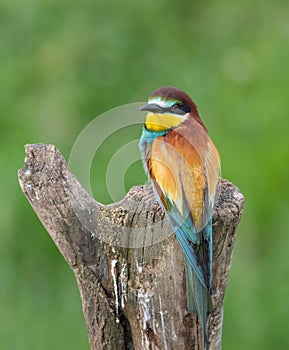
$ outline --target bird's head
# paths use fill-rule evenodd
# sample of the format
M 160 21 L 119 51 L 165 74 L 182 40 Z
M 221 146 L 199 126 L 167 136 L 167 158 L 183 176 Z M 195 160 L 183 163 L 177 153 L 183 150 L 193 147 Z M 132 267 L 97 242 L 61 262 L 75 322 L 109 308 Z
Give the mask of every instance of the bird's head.
M 203 126 L 204 126 L 199 116 L 196 105 L 194 103 L 188 95 L 175 87 L 165 86 L 154 91 L 148 99 L 148 103 L 140 108 L 141 111 L 148 111 L 145 122 L 145 127 L 151 131 L 161 132 L 172 129 L 179 126 L 189 117 L 193 117 Z

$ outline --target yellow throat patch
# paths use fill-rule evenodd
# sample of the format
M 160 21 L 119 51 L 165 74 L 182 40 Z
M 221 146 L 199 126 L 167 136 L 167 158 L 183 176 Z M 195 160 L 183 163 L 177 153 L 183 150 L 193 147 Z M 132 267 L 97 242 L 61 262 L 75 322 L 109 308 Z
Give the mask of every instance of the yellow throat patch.
M 175 115 L 163 113 L 153 113 L 149 112 L 146 117 L 145 124 L 146 128 L 151 131 L 154 131 L 158 132 L 167 130 L 178 126 L 182 124 L 186 118 L 185 116 L 181 115 Z

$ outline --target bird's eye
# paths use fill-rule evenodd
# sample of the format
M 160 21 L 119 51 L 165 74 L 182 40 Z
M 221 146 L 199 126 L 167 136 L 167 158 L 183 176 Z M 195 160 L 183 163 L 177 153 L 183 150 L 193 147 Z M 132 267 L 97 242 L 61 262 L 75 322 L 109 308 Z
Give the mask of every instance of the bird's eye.
M 179 103 L 175 103 L 171 108 L 172 108 L 172 110 L 176 111 L 180 110 L 180 107 Z
M 190 106 L 186 104 L 184 104 L 180 102 L 175 102 L 170 108 L 171 112 L 177 114 L 181 115 L 185 115 L 185 114 L 190 112 Z

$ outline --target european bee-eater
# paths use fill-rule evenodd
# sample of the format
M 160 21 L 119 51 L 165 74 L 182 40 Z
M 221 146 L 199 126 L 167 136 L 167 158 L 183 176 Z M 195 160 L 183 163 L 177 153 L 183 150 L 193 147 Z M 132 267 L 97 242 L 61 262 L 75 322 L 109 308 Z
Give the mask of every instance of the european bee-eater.
M 167 86 L 160 88 L 153 92 L 148 101 L 148 103 L 139 109 L 147 112 L 142 134 L 139 145 L 145 170 L 151 180 L 155 196 L 161 206 L 166 213 L 178 240 L 183 250 L 185 258 L 187 294 L 187 308 L 189 312 L 194 312 L 199 316 L 203 330 L 204 342 L 204 348 L 208 343 L 206 326 L 207 316 L 212 307 L 212 213 L 214 204 L 215 192 L 219 174 L 220 162 L 219 154 L 208 133 L 199 115 L 195 104 L 187 94 L 176 88 Z

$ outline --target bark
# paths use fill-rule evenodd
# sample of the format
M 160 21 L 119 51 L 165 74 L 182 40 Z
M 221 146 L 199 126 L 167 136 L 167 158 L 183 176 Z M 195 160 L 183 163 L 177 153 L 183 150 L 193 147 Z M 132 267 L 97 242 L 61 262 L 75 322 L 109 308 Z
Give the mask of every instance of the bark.
M 26 156 L 24 169 L 19 170 L 19 180 L 21 188 L 38 216 L 74 273 L 79 287 L 91 350 L 135 349 L 194 350 L 202 348 L 201 329 L 196 316 L 186 312 L 186 291 L 184 261 L 181 249 L 162 211 L 155 200 L 150 185 L 133 187 L 122 201 L 107 206 L 96 202 L 82 187 L 77 180 L 70 172 L 64 159 L 54 145 L 35 144 L 26 146 Z M 218 199 L 214 209 L 213 222 L 213 293 L 214 307 L 208 321 L 208 331 L 211 349 L 221 349 L 221 340 L 224 296 L 229 274 L 236 231 L 242 213 L 244 200 L 243 196 L 236 187 L 226 180 L 220 178 L 217 189 Z

